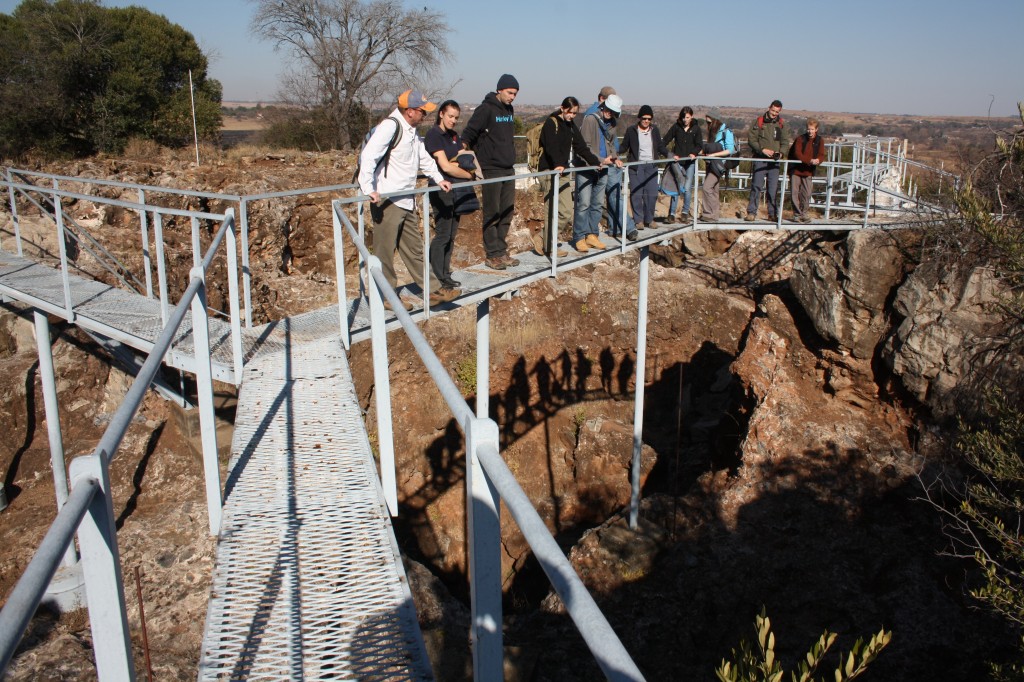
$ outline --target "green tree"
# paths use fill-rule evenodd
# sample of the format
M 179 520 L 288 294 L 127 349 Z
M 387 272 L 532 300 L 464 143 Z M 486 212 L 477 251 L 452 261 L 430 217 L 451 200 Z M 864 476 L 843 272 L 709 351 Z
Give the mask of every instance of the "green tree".
M 47 154 L 87 155 L 98 151 L 119 152 L 132 136 L 149 138 L 171 146 L 189 142 L 192 134 L 189 70 L 194 84 L 198 134 L 207 139 L 217 136 L 220 126 L 220 83 L 207 78 L 207 59 L 189 33 L 164 17 L 138 7 L 104 8 L 94 0 L 24 0 L 11 15 L 0 15 L 0 91 L 0 152 L 11 157 L 35 149 Z

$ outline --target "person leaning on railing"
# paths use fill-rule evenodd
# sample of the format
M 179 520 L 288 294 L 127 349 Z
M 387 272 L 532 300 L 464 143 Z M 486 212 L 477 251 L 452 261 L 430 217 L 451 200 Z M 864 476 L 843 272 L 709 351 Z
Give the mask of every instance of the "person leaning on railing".
M 539 255 L 550 255 L 552 226 L 551 222 L 552 208 L 555 197 L 554 188 L 557 182 L 558 224 L 567 224 L 572 217 L 572 201 L 570 183 L 561 175 L 569 167 L 571 158 L 580 157 L 590 166 L 600 165 L 600 161 L 588 147 L 575 123 L 575 119 L 579 111 L 579 101 L 570 95 L 564 99 L 559 110 L 549 115 L 542 126 L 540 137 L 541 153 L 538 164 L 538 171 L 556 170 L 559 174 L 541 177 L 541 181 L 547 209 L 541 234 L 533 236 L 535 253 Z M 558 257 L 567 256 L 567 251 L 558 249 Z
M 727 172 L 722 157 L 726 157 L 734 153 L 736 148 L 734 135 L 724 122 L 717 116 L 718 110 L 713 110 L 705 116 L 707 130 L 707 141 L 704 146 L 703 156 L 707 157 L 705 178 L 701 190 L 701 213 L 700 220 L 707 222 L 718 222 L 720 213 L 720 182 Z

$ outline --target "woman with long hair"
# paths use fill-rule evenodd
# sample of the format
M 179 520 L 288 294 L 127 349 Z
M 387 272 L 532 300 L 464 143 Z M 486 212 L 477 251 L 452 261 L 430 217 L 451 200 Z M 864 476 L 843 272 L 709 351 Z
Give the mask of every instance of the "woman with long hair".
M 704 145 L 703 156 L 707 158 L 705 179 L 701 189 L 701 199 L 702 207 L 700 221 L 715 222 L 719 221 L 720 205 L 720 181 L 726 174 L 724 162 L 716 159 L 732 155 L 735 151 L 735 140 L 732 132 L 723 121 L 709 113 L 705 117 L 707 128 L 707 141 Z
M 535 254 L 550 255 L 552 243 L 552 228 L 557 239 L 558 225 L 567 224 L 572 216 L 573 210 L 570 183 L 563 175 L 573 158 L 582 157 L 586 165 L 595 166 L 600 165 L 600 160 L 592 153 L 575 123 L 580 104 L 575 97 L 569 96 L 564 99 L 558 110 L 548 115 L 543 124 L 540 135 L 541 152 L 538 163 L 538 171 L 556 171 L 558 173 L 541 177 L 541 189 L 545 198 L 546 212 L 541 233 L 533 236 Z M 551 225 L 552 207 L 556 199 L 556 184 L 558 208 L 557 225 Z M 558 257 L 567 256 L 567 251 L 559 250 Z
M 448 192 L 438 191 L 430 193 L 430 202 L 434 210 L 435 234 L 429 246 L 429 259 L 433 275 L 437 278 L 443 290 L 438 292 L 446 296 L 458 295 L 459 282 L 452 278 L 451 257 L 460 219 L 455 207 L 455 190 Z M 460 137 L 454 128 L 460 118 L 461 110 L 459 104 L 453 100 L 447 100 L 438 107 L 437 124 L 425 135 L 424 147 L 434 158 L 442 175 L 452 183 L 473 179 L 473 172 L 462 168 L 455 159 L 463 148 Z
M 689 214 L 691 207 L 693 179 L 697 168 L 696 157 L 702 153 L 703 143 L 699 121 L 695 119 L 693 109 L 687 105 L 680 110 L 677 120 L 666 132 L 665 141 L 666 146 L 674 143 L 674 156 L 681 171 L 682 181 L 678 190 L 678 195 L 672 196 L 669 203 L 668 222 L 675 222 L 675 213 L 680 195 L 684 197 L 683 214 L 684 221 Z

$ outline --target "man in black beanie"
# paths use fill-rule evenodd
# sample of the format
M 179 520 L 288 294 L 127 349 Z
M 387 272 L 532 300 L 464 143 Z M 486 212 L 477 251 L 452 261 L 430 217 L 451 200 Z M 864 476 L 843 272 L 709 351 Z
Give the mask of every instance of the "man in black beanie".
M 499 78 L 495 92 L 487 94 L 481 105 L 477 107 L 462 134 L 462 141 L 475 152 L 485 179 L 512 177 L 514 173 L 515 152 L 514 137 L 514 110 L 512 104 L 519 90 L 519 84 L 515 77 L 506 73 Z M 515 186 L 512 180 L 481 185 L 482 201 L 483 240 L 488 268 L 500 270 L 519 265 L 519 260 L 509 256 L 506 240 L 514 212 Z

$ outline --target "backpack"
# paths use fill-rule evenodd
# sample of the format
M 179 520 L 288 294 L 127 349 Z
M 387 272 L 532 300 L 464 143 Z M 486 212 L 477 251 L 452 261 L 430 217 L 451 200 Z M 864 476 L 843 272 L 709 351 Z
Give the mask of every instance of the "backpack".
M 546 120 L 527 130 L 526 134 L 527 148 L 527 163 L 528 169 L 532 172 L 537 172 L 539 167 L 539 162 L 544 149 L 540 141 L 541 133 Z M 558 122 L 556 116 L 550 116 L 549 118 L 555 119 L 556 133 L 558 128 Z
M 739 150 L 736 149 L 731 156 L 726 158 L 722 163 L 725 171 L 727 172 L 736 169 L 740 164 L 740 160 L 735 157 L 739 154 Z M 728 130 L 724 125 L 720 132 L 722 136 L 722 146 L 725 147 L 724 143 L 726 139 L 725 131 Z M 736 146 L 734 140 L 734 149 Z
M 383 165 L 385 178 L 386 176 L 391 152 L 395 148 L 402 138 L 402 128 L 401 123 L 395 116 L 389 116 L 386 120 L 394 121 L 396 126 L 395 130 L 384 154 L 378 162 L 374 172 Z M 365 135 L 362 143 L 359 148 L 357 156 L 357 164 L 351 182 L 356 184 L 360 172 L 361 160 L 361 155 L 371 137 L 375 131 L 381 124 L 372 127 Z

